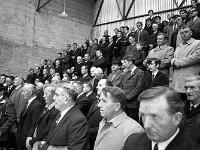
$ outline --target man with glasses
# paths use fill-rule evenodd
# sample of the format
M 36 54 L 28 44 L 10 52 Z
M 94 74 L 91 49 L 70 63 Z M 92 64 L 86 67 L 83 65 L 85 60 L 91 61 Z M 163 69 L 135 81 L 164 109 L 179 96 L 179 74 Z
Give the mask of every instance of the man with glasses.
M 95 143 L 94 150 L 112 150 L 110 149 L 117 150 L 122 150 L 123 146 L 124 146 L 124 142 L 129 135 L 133 133 L 136 133 L 143 132 L 143 128 L 134 120 L 127 116 L 125 112 L 124 111 L 125 106 L 126 96 L 125 92 L 121 89 L 117 87 L 113 87 L 107 86 L 102 91 L 100 95 L 98 106 L 99 108 L 100 106 L 100 113 L 103 118 L 101 122 L 100 123 L 97 137 Z

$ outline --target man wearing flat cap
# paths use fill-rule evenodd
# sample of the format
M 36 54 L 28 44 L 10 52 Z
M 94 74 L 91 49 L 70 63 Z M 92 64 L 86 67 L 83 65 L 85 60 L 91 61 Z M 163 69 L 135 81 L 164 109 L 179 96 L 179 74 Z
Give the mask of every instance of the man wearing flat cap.
M 192 36 L 194 39 L 198 39 L 199 41 L 200 37 L 200 18 L 198 16 L 198 12 L 197 8 L 192 8 L 192 10 L 191 8 L 189 12 L 191 19 L 187 24 L 187 26 L 189 26 L 190 27 L 192 32 L 193 32 Z
M 120 70 L 121 62 L 119 61 L 113 61 L 112 64 L 111 68 L 112 72 L 107 78 L 108 81 L 112 83 L 113 86 L 120 86 L 120 84 L 122 80 L 124 73 Z
M 125 91 L 126 95 L 126 100 L 125 111 L 129 117 L 130 117 L 136 120 L 137 121 L 139 120 L 138 115 L 139 103 L 137 100 L 138 95 L 143 91 L 144 87 L 144 72 L 140 69 L 135 66 L 135 61 L 134 57 L 130 56 L 125 56 L 122 60 L 124 68 L 125 66 L 126 73 L 125 73 L 120 85 L 121 88 Z

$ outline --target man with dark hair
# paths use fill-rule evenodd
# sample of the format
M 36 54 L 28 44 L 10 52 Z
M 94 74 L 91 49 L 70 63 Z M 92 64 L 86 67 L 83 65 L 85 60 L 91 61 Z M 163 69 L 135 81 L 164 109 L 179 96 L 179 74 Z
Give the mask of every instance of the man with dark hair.
M 96 59 L 95 59 L 93 64 L 95 67 L 99 67 L 104 71 L 105 71 L 106 65 L 106 60 L 102 55 L 102 51 L 101 50 L 97 50 L 96 53 Z
M 6 83 L 4 95 L 5 96 L 9 98 L 11 94 L 15 88 L 15 85 L 13 85 L 14 83 L 14 76 L 7 76 L 6 79 Z
M 118 27 L 117 29 L 116 27 L 114 30 L 115 35 L 111 38 L 113 38 L 113 42 L 115 43 L 117 39 L 117 35 L 119 31 Z
M 177 27 L 177 31 L 176 29 L 174 33 L 172 33 L 171 40 L 171 45 L 169 46 L 171 46 L 175 49 L 183 42 L 180 34 L 180 29 L 185 25 L 184 20 L 184 18 L 179 15 L 175 15 L 174 18 L 175 16 Z
M 160 69 L 160 71 L 164 73 L 168 76 L 169 76 L 169 68 L 171 63 L 171 59 L 173 58 L 174 51 L 173 47 L 167 45 L 168 43 L 168 38 L 167 34 L 163 33 L 159 33 L 157 37 L 157 44 L 158 46 L 150 51 L 148 55 L 144 61 L 143 63 L 145 67 L 146 65 L 146 63 L 149 58 L 157 58 L 161 60 Z
M 46 81 L 49 77 L 48 73 L 48 69 L 44 68 L 46 69 L 43 69 L 43 73 L 41 77 L 40 78 L 40 83 L 41 81 L 44 85 L 45 83 L 45 79 Z
M 123 58 L 122 53 L 122 43 L 123 45 L 122 33 L 120 30 L 117 34 L 117 39 L 114 45 L 113 54 L 113 61 L 117 61 L 121 60 L 122 56 Z
M 122 57 L 123 57 L 127 49 L 128 45 L 130 45 L 129 40 L 129 35 L 130 37 L 129 32 L 129 27 L 128 26 L 124 26 L 124 33 L 122 37 L 122 48 L 121 46 Z
M 159 72 L 159 67 L 161 63 L 161 60 L 157 58 L 151 58 L 147 60 L 147 66 L 149 67 L 147 67 L 150 72 L 150 73 L 146 75 L 146 89 L 151 87 L 160 86 L 169 86 L 169 77 L 165 74 L 160 71 Z
M 130 135 L 126 141 L 123 150 L 167 150 L 196 150 L 200 149 L 199 145 L 186 136 L 179 128 L 179 126 L 183 118 L 183 112 L 184 104 L 179 94 L 167 87 L 155 87 L 145 91 L 141 93 L 138 99 L 140 103 L 139 113 L 146 133 L 138 133 Z
M 48 73 L 49 72 L 49 68 L 47 64 L 47 59 L 44 59 L 43 62 L 43 64 L 40 69 L 40 73 L 43 74 L 43 70 L 46 69 L 47 69 Z
M 159 16 L 155 16 L 155 23 L 158 24 L 158 31 L 163 32 L 164 27 L 162 23 L 161 22 L 161 17 Z
M 0 79 L 0 84 L 4 84 L 2 85 L 6 86 L 6 78 L 7 76 L 5 74 L 1 74 Z
M 144 49 L 145 47 L 147 51 L 148 44 L 148 41 L 149 35 L 148 31 L 144 30 L 143 27 L 143 23 L 140 21 L 139 20 L 136 24 L 138 29 L 135 31 L 135 40 L 136 42 L 140 42 L 144 44 Z
M 200 18 L 198 16 L 198 10 L 195 8 L 193 8 L 189 11 L 191 19 L 189 22 L 188 21 L 186 25 L 189 26 L 192 32 L 192 37 L 197 40 L 200 40 Z
M 5 149 L 9 148 L 16 142 L 11 140 L 12 137 L 13 139 L 14 133 L 11 132 L 13 126 L 16 120 L 16 112 L 13 103 L 8 98 L 4 96 L 5 88 L 3 85 L 4 84 L 0 84 L 0 117 L 0 148 Z
M 58 150 L 62 149 L 71 150 L 87 150 L 88 146 L 88 124 L 86 119 L 79 109 L 75 107 L 75 103 L 76 97 L 77 96 L 76 92 L 72 89 L 73 85 L 69 84 L 67 84 L 56 88 L 55 94 L 53 98 L 54 98 L 55 102 L 55 108 L 59 110 L 60 112 L 57 116 L 53 123 L 51 128 L 46 138 L 41 141 L 35 143 L 33 147 L 34 150 L 34 148 L 44 150 L 51 149 Z
M 111 69 L 112 69 L 112 73 L 110 74 L 109 75 L 107 78 L 108 81 L 112 83 L 113 86 L 115 86 L 119 87 L 123 77 L 124 73 L 120 70 L 121 62 L 119 61 L 113 61 Z
M 34 71 L 35 70 L 31 68 L 30 70 L 29 68 L 29 74 L 27 75 L 26 82 L 29 83 L 34 84 L 35 80 Z
M 103 119 L 100 123 L 99 126 L 98 134 L 95 142 L 94 149 L 95 150 L 108 150 L 112 149 L 117 150 L 122 150 L 123 146 L 124 146 L 124 142 L 130 134 L 143 132 L 143 128 L 134 120 L 127 116 L 127 115 L 124 111 L 125 106 L 126 98 L 125 92 L 121 89 L 117 87 L 112 87 L 108 86 L 103 89 L 99 99 L 98 107 L 100 107 L 100 112 Z
M 92 78 L 90 76 L 88 73 L 89 73 L 88 70 L 89 72 L 89 67 L 87 65 L 83 65 L 81 68 L 81 73 L 82 75 L 79 79 L 79 81 L 83 83 L 88 82 L 90 82 Z
M 155 17 L 152 15 L 154 15 L 154 11 L 152 10 L 148 10 L 148 12 L 149 18 L 148 18 L 145 20 L 149 19 L 150 20 L 151 24 L 155 23 Z M 148 21 L 144 21 L 146 22 Z
M 136 120 L 137 121 L 139 120 L 138 116 L 138 112 L 139 104 L 137 100 L 137 98 L 144 88 L 144 72 L 135 66 L 135 60 L 133 56 L 127 56 L 123 58 L 123 62 L 122 62 L 126 69 L 127 70 L 121 82 L 120 87 L 125 91 L 126 95 L 126 104 L 125 111 L 128 116 Z

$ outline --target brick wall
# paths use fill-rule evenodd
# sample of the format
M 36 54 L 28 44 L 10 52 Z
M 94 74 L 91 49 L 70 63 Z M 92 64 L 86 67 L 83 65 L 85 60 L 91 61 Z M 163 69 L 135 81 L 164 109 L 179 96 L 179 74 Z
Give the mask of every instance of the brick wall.
M 3 73 L 15 75 L 21 75 L 26 76 L 29 68 L 36 65 L 39 65 L 44 58 L 55 59 L 57 51 L 61 51 L 65 48 L 67 43 L 71 43 L 76 42 L 80 45 L 85 41 L 85 39 L 90 37 L 92 29 L 93 21 L 93 16 L 94 0 L 66 0 L 66 12 L 70 17 L 64 18 L 59 15 L 63 12 L 63 0 L 53 0 L 38 12 L 35 12 L 38 0 L 0 0 L 0 73 Z M 41 0 L 41 5 L 47 1 L 48 0 Z

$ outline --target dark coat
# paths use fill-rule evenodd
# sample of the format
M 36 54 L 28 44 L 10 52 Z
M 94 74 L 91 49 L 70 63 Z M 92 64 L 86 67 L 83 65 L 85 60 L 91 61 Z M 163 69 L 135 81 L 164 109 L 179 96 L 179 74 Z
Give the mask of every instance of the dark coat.
M 140 42 L 144 44 L 144 47 L 147 47 L 148 45 L 149 35 L 148 31 L 144 30 L 141 31 L 140 36 L 139 36 L 139 32 L 138 29 L 135 33 L 135 42 Z M 137 38 L 139 37 L 139 39 Z
M 104 71 L 105 70 L 106 60 L 104 57 L 99 58 L 101 59 L 97 58 L 95 59 L 93 64 L 95 67 L 99 67 Z
M 0 115 L 1 113 L 0 118 L 0 141 L 7 141 L 8 139 L 9 134 L 16 120 L 16 112 L 14 106 L 14 105 L 11 101 L 4 97 L 1 99 L 0 100 Z
M 56 125 L 56 123 L 57 117 L 55 120 L 46 138 L 45 137 L 46 144 L 43 145 L 42 150 L 47 150 L 48 146 L 48 145 L 57 146 L 67 146 L 68 149 L 73 150 L 87 150 L 88 144 L 88 124 L 86 119 L 79 109 L 75 108 L 77 107 L 72 107 L 64 116 L 60 121 L 58 125 Z
M 126 107 L 131 108 L 133 108 L 138 109 L 139 105 L 139 101 L 138 103 L 137 98 L 141 92 L 142 92 L 145 87 L 144 86 L 144 72 L 138 68 L 137 67 L 131 75 L 131 71 L 129 71 L 125 73 L 120 86 L 125 92 L 126 94 L 126 99 L 127 99 L 126 103 Z
M 86 116 L 88 113 L 92 103 L 92 101 L 88 101 L 90 100 L 86 97 L 86 94 L 83 94 L 79 96 L 76 100 L 75 106 L 80 109 L 82 113 Z
M 156 46 L 157 48 L 157 37 L 160 32 L 158 31 L 155 33 L 153 33 L 149 35 L 149 37 L 148 44 L 152 44 L 154 49 Z
M 49 110 L 44 110 L 47 108 L 44 108 L 37 121 L 37 128 L 36 137 L 34 138 L 29 142 L 32 147 L 34 143 L 38 141 L 42 141 L 47 135 L 56 117 L 59 112 L 55 107 L 54 107 Z M 33 135 L 28 135 L 31 137 L 33 137 Z
M 184 110 L 186 118 L 184 121 L 184 130 L 185 134 L 189 136 L 194 140 L 200 144 L 200 133 L 198 132 L 200 128 L 200 105 L 197 106 L 194 110 L 190 111 L 190 103 L 189 101 L 185 101 L 185 106 Z
M 83 82 L 81 83 L 86 83 L 91 81 L 92 77 L 91 79 L 91 76 L 87 75 L 88 76 L 82 77 L 84 76 L 80 77 L 79 81 Z
M 81 75 L 81 68 L 84 64 L 83 63 L 77 64 L 79 63 L 75 62 L 74 69 L 74 74 L 79 78 Z
M 49 75 L 44 75 L 46 76 L 42 75 L 40 79 L 40 83 L 41 81 L 44 85 L 45 83 L 45 79 L 46 81 L 49 77 Z
M 33 74 L 29 74 L 28 76 L 27 74 L 26 82 L 29 83 L 34 84 L 35 80 L 35 75 Z
M 124 39 L 120 38 L 118 39 L 117 40 L 115 44 L 114 43 L 113 56 L 113 60 L 121 60 L 122 56 L 122 48 L 123 40 Z
M 66 70 L 71 68 L 70 59 L 70 55 L 69 54 L 67 55 L 62 58 L 62 71 L 66 71 Z
M 26 146 L 25 145 L 26 139 L 29 135 L 33 135 L 35 128 L 37 124 L 37 120 L 43 108 L 43 105 L 36 99 L 34 99 L 27 108 L 25 108 L 23 112 L 21 114 L 20 120 L 18 125 L 16 138 L 17 140 L 17 144 Z
M 97 97 L 96 100 L 95 100 L 90 108 L 89 112 L 87 116 L 87 118 L 89 125 L 89 137 L 90 147 L 91 149 L 95 146 L 94 145 L 98 131 L 100 121 L 104 118 L 101 116 L 99 107 L 97 106 L 98 102 Z
M 148 138 L 146 134 L 147 133 L 135 133 L 137 134 L 133 134 L 128 137 L 123 148 L 123 150 L 133 150 L 131 149 L 138 150 L 152 150 L 151 146 L 151 142 Z M 177 136 L 172 140 L 166 148 L 165 150 L 198 150 L 200 149 L 199 145 L 182 133 L 180 131 Z
M 192 37 L 198 40 L 200 39 L 200 18 L 199 17 L 194 21 L 191 19 L 187 24 L 190 28 L 192 31 L 193 32 Z
M 150 87 L 163 86 L 169 86 L 169 77 L 165 74 L 159 71 L 158 72 L 152 81 L 152 73 L 148 71 L 145 72 L 146 84 L 146 88 L 144 89 L 152 88 Z
M 15 88 L 15 85 L 13 85 L 10 90 L 8 90 L 8 86 L 5 86 L 5 88 L 4 97 L 8 97 L 8 99 Z

